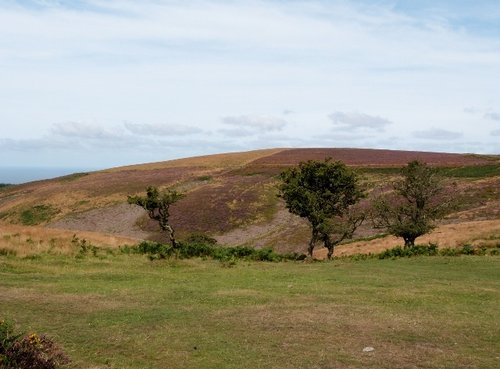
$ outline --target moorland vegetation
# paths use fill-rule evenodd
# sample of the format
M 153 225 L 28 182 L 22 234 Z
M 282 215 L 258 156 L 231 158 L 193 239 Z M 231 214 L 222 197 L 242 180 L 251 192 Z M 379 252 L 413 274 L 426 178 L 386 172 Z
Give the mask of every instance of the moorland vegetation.
M 204 169 L 170 187 L 149 175 L 126 194 L 112 194 L 113 202 L 128 197 L 128 203 L 146 211 L 146 215 L 168 240 L 107 239 L 89 233 L 66 231 L 61 239 L 55 229 L 33 227 L 68 213 L 55 203 L 35 203 L 30 207 L 20 207 L 16 213 L 3 210 L 0 220 L 19 219 L 28 227 L 9 225 L 0 240 L 0 368 L 141 368 L 145 367 L 202 368 L 282 367 L 284 361 L 291 368 L 316 367 L 373 368 L 412 368 L 417 365 L 428 368 L 494 368 L 498 360 L 495 353 L 499 350 L 495 316 L 498 306 L 500 237 L 496 231 L 476 240 L 445 247 L 436 243 L 417 244 L 418 238 L 432 231 L 450 211 L 469 214 L 470 204 L 482 201 L 482 211 L 498 198 L 498 164 L 484 164 L 471 168 L 441 168 L 427 165 L 422 161 L 411 161 L 402 168 L 361 168 L 355 172 L 341 162 L 314 158 L 285 168 L 268 163 L 269 156 L 262 156 L 246 166 L 232 168 L 229 176 Z M 244 195 L 226 207 L 236 211 L 222 214 L 234 220 L 241 206 L 250 204 L 265 215 L 281 198 L 290 215 L 285 232 L 296 227 L 295 219 L 306 219 L 308 258 L 301 252 L 289 252 L 246 244 L 222 245 L 211 231 L 182 232 L 181 210 L 192 202 L 200 212 L 201 221 L 205 220 L 200 204 L 210 205 L 205 189 L 208 185 L 215 194 L 227 190 L 226 184 L 231 181 L 230 196 L 237 192 L 236 175 L 243 179 Z M 355 248 L 356 252 L 322 263 L 311 258 L 316 243 L 322 243 L 330 256 L 367 223 L 379 227 L 384 234 L 368 234 L 364 239 L 386 242 L 383 249 L 375 252 Z M 1 188 L 0 206 L 18 201 L 24 195 L 14 186 Z M 60 183 L 70 187 L 81 181 L 94 181 L 97 177 L 93 173 L 60 179 Z M 452 185 L 442 178 L 474 178 L 474 192 L 469 193 L 464 181 Z M 387 233 L 403 239 L 405 245 L 392 247 L 384 240 Z M 95 200 L 75 197 L 74 209 L 83 209 Z M 30 333 L 20 333 L 9 317 L 28 326 Z M 20 186 L 28 198 L 39 189 Z M 291 159 L 277 150 L 274 162 Z M 71 357 L 72 363 L 50 337 L 54 337 Z M 374 346 L 374 352 L 363 353 L 364 346 Z M 215 211 L 210 219 L 221 224 Z M 174 229 L 181 227 L 179 241 Z M 196 212 L 187 214 L 195 221 Z M 116 185 L 124 186 L 119 176 Z

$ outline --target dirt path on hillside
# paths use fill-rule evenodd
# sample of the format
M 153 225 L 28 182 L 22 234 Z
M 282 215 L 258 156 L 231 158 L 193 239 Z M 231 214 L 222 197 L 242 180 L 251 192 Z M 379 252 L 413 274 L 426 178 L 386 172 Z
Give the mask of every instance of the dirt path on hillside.
M 147 239 L 153 234 L 141 230 L 136 224 L 139 219 L 144 216 L 145 212 L 141 207 L 124 203 L 104 208 L 91 210 L 81 213 L 72 215 L 47 225 L 47 227 L 52 228 L 74 230 L 89 231 L 113 234 L 129 237 L 136 239 Z
M 238 245 L 250 245 L 258 248 L 271 245 L 276 246 L 286 246 L 286 245 L 293 233 L 293 230 L 300 230 L 301 234 L 307 228 L 307 224 L 303 219 L 292 214 L 286 208 L 281 208 L 276 212 L 271 221 L 251 225 L 235 229 L 221 235 L 215 237 L 220 244 L 233 246 Z

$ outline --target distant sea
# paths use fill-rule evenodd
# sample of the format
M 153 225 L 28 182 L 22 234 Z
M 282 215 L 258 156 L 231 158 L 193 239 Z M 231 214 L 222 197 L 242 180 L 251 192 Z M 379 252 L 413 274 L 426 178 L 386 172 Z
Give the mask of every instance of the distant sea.
M 65 168 L 43 167 L 38 167 L 34 168 L 28 167 L 0 167 L 0 184 L 19 184 L 27 182 L 58 177 L 74 173 L 87 172 L 98 170 L 97 168 Z

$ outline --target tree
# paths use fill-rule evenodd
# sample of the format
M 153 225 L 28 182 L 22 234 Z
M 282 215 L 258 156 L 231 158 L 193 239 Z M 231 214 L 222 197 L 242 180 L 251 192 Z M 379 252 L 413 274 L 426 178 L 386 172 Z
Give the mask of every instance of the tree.
M 169 214 L 170 206 L 185 196 L 185 195 L 174 190 L 168 189 L 161 191 L 156 187 L 150 185 L 146 190 L 146 196 L 128 196 L 128 203 L 138 205 L 145 209 L 148 213 L 149 218 L 158 221 L 161 230 L 168 233 L 173 249 L 177 247 L 174 230 L 169 223 L 170 212 Z
M 444 188 L 441 178 L 437 175 L 436 170 L 419 161 L 410 161 L 401 171 L 401 178 L 392 184 L 393 193 L 378 197 L 373 204 L 373 219 L 375 227 L 386 229 L 388 233 L 404 239 L 405 247 L 410 247 L 414 246 L 416 238 L 432 231 L 435 227 L 434 222 L 444 216 L 452 207 L 452 202 L 444 194 Z
M 298 166 L 283 171 L 280 175 L 279 196 L 283 198 L 289 211 L 308 220 L 311 228 L 311 237 L 308 248 L 308 252 L 311 257 L 316 243 L 320 240 L 328 250 L 328 259 L 332 256 L 335 246 L 345 239 L 350 238 L 356 229 L 364 221 L 364 215 L 353 210 L 353 206 L 365 195 L 360 187 L 357 175 L 340 161 L 332 161 L 327 158 L 324 162 L 311 160 L 302 162 Z

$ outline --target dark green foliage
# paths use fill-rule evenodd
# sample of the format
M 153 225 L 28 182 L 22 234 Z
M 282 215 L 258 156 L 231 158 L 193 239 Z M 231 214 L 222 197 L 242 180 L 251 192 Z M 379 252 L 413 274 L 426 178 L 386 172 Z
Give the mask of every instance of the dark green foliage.
M 78 252 L 78 256 L 81 257 L 91 254 L 93 255 L 91 256 L 97 256 L 97 255 L 99 248 L 86 240 L 87 239 L 81 239 L 79 238 L 75 235 L 73 235 L 71 242 L 74 247 L 79 249 Z
M 209 175 L 203 175 L 195 178 L 197 181 L 204 182 L 212 180 L 213 177 Z
M 217 240 L 214 238 L 207 235 L 203 233 L 193 233 L 188 236 L 185 240 L 185 242 L 190 243 L 204 244 L 213 245 L 217 244 Z
M 451 168 L 439 168 L 438 171 L 441 175 L 449 177 L 464 178 L 482 178 L 500 176 L 500 164 L 494 164 L 490 165 L 482 165 L 470 166 Z
M 410 248 L 403 248 L 399 246 L 391 249 L 386 250 L 378 255 L 379 260 L 380 259 L 394 258 L 401 257 L 409 257 L 422 255 L 429 256 L 433 256 L 438 255 L 438 246 L 435 244 L 431 244 L 427 245 L 416 245 Z
M 53 207 L 49 205 L 36 205 L 29 209 L 26 209 L 21 212 L 20 217 L 21 223 L 24 225 L 36 225 L 47 222 L 53 218 L 59 211 Z
M 416 245 L 410 248 L 398 246 L 394 248 L 386 250 L 378 254 L 371 254 L 365 255 L 365 258 L 376 257 L 380 259 L 390 259 L 403 257 L 424 256 L 449 256 L 472 255 L 498 255 L 500 252 L 500 247 L 496 246 L 490 248 L 484 247 L 475 247 L 469 244 L 466 244 L 458 248 L 446 248 L 438 249 L 437 244 L 430 243 L 427 245 Z M 359 255 L 348 256 L 355 259 L 361 257 Z
M 169 219 L 170 215 L 169 210 L 171 205 L 184 197 L 185 195 L 174 190 L 168 189 L 161 191 L 156 187 L 151 186 L 146 189 L 146 196 L 128 196 L 128 203 L 140 206 L 148 212 L 148 216 L 152 219 L 158 221 L 161 230 L 168 233 L 173 248 L 177 247 L 174 230 L 169 223 Z
M 15 333 L 15 328 L 13 322 L 5 320 L 0 320 L 0 369 L 56 369 L 65 364 L 69 363 L 69 359 L 59 347 L 49 338 L 45 335 L 39 335 L 35 333 L 26 335 Z
M 413 161 L 401 170 L 402 178 L 393 183 L 393 194 L 379 197 L 373 203 L 373 219 L 375 227 L 385 229 L 388 233 L 404 239 L 405 247 L 413 247 L 416 238 L 429 232 L 435 228 L 434 221 L 443 217 L 452 207 L 453 198 L 450 190 L 445 196 L 441 180 L 436 174 L 436 170 L 419 161 Z
M 8 187 L 13 185 L 5 183 L 4 183 L 0 183 L 0 188 L 3 188 Z
M 306 255 L 293 253 L 291 254 L 279 254 L 275 252 L 270 248 L 255 249 L 247 246 L 227 247 L 223 247 L 212 244 L 179 242 L 175 249 L 168 245 L 156 242 L 144 241 L 135 246 L 129 246 L 121 248 L 122 253 L 134 253 L 147 255 L 151 260 L 164 259 L 174 257 L 185 259 L 197 257 L 206 258 L 210 258 L 221 261 L 240 260 L 250 260 L 275 262 L 287 260 L 303 260 Z
M 467 255 L 473 255 L 474 253 L 474 249 L 472 245 L 468 244 L 464 244 L 462 247 L 461 253 Z
M 350 238 L 358 226 L 362 223 L 364 216 L 351 211 L 353 206 L 365 195 L 360 187 L 358 178 L 356 174 L 339 161 L 326 160 L 322 162 L 313 160 L 302 162 L 298 166 L 283 171 L 280 176 L 281 182 L 279 186 L 279 196 L 283 198 L 289 211 L 294 214 L 307 219 L 311 227 L 311 238 L 308 251 L 311 256 L 317 240 L 323 242 L 328 251 L 328 258 L 332 255 L 335 246 L 345 239 Z
M 8 249 L 4 248 L 0 248 L 0 256 L 15 256 L 17 254 L 15 250 Z
M 75 173 L 64 176 L 59 177 L 58 180 L 61 182 L 71 182 L 86 176 L 90 174 L 86 172 L 78 172 L 80 173 Z

